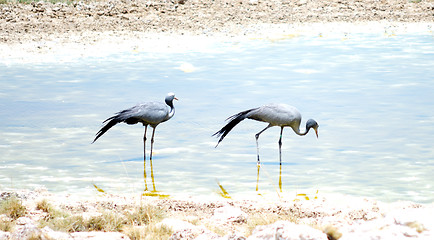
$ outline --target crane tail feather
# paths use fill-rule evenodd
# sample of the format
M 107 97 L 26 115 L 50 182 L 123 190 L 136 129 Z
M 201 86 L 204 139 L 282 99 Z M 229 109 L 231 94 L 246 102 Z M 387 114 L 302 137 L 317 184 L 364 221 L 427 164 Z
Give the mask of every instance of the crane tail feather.
M 233 128 L 247 117 L 248 113 L 255 109 L 251 109 L 236 114 L 228 118 L 229 122 L 222 128 L 211 136 L 215 136 L 220 137 L 216 146 L 215 146 L 216 148 L 219 144 L 225 137 Z
M 111 117 L 105 120 L 103 123 L 106 123 L 97 133 L 95 138 L 92 143 L 93 143 L 99 138 L 112 127 L 118 123 L 121 122 L 117 115 L 112 117 Z

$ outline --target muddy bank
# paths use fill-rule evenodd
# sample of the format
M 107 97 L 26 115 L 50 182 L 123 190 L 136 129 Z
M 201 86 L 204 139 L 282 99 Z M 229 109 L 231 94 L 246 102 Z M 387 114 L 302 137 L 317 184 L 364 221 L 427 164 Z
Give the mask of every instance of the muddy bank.
M 5 63 L 45 62 L 49 61 L 60 62 L 69 61 L 83 57 L 101 57 L 123 51 L 175 51 L 193 49 L 197 50 L 198 43 L 209 43 L 250 38 L 281 38 L 281 36 L 310 34 L 325 36 L 330 33 L 349 33 L 354 32 L 394 34 L 400 32 L 414 31 L 427 33 L 431 31 L 434 20 L 434 1 L 424 1 L 392 0 L 386 1 L 350 1 L 334 0 L 324 1 L 302 0 L 295 1 L 225 0 L 208 1 L 190 0 L 162 0 L 148 1 L 104 0 L 102 1 L 80 1 L 69 3 L 32 2 L 28 4 L 8 3 L 0 4 L 0 62 Z
M 64 38 L 68 39 L 68 34 L 78 35 L 82 32 L 112 32 L 116 35 L 122 35 L 122 32 L 172 33 L 180 34 L 209 35 L 216 33 L 221 33 L 227 36 L 245 34 L 252 30 L 246 27 L 259 24 L 296 24 L 338 22 L 350 22 L 354 23 L 383 21 L 392 22 L 434 22 L 434 1 L 389 0 L 385 1 L 370 0 L 354 1 L 330 0 L 326 1 L 306 0 L 291 1 L 231 0 L 202 1 L 196 0 L 164 0 L 146 1 L 108 0 L 106 1 L 79 1 L 68 4 L 64 3 L 33 2 L 28 4 L 20 4 L 14 3 L 0 4 L 0 42 L 7 43 L 19 43 Z M 84 37 L 69 39 L 73 41 L 93 41 Z

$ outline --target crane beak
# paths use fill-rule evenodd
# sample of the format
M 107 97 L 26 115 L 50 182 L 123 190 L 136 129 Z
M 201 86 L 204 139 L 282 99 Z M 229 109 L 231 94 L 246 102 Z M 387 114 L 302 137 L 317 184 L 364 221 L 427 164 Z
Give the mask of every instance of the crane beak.
M 317 139 L 318 137 L 318 132 L 317 128 L 314 128 Z
M 174 97 L 174 100 L 178 100 L 178 98 Z

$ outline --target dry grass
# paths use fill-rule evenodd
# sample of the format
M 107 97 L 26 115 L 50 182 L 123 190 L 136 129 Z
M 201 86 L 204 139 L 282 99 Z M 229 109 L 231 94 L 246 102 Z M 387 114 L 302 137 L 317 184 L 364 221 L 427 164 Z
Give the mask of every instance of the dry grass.
M 47 213 L 51 211 L 53 208 L 51 204 L 45 199 L 37 203 L 36 208 L 38 210 L 42 210 L 42 211 Z
M 26 239 L 29 240 L 43 240 L 48 238 L 45 238 L 41 235 L 43 234 L 37 233 L 35 233 L 33 234 Z
M 336 227 L 332 226 L 326 226 L 323 228 L 318 228 L 321 230 L 326 234 L 328 239 L 331 240 L 337 240 L 341 238 L 342 237 L 342 233 L 340 233 L 338 229 Z
M 49 227 L 55 230 L 69 232 L 81 231 L 85 231 L 84 220 L 82 216 L 75 216 L 68 213 L 55 208 L 45 199 L 37 203 L 36 209 L 41 210 L 47 214 L 39 221 L 40 227 L 50 226 Z
M 422 233 L 422 232 L 427 230 L 423 224 L 418 223 L 420 222 L 414 221 L 416 222 L 410 222 L 406 224 L 409 227 L 415 229 L 418 233 Z
M 76 215 L 69 215 L 65 213 L 66 217 L 61 217 L 45 218 L 40 221 L 40 227 L 43 227 L 47 226 L 54 230 L 58 231 L 69 232 L 77 232 L 86 231 L 88 230 L 86 222 L 82 216 Z
M 54 208 L 47 200 L 43 200 L 37 204 L 37 209 L 41 210 L 46 213 L 45 217 L 40 220 L 40 227 L 48 226 L 56 231 L 71 232 L 96 231 L 113 232 L 123 232 L 132 239 L 168 239 L 173 232 L 172 230 L 162 226 L 160 227 L 155 224 L 163 219 L 165 212 L 160 208 L 148 205 L 141 205 L 127 211 L 103 210 L 95 215 L 85 219 L 82 215 L 78 214 L 73 215 L 67 212 Z
M 164 226 L 158 226 L 157 223 L 161 221 L 165 217 L 165 212 L 160 208 L 148 205 L 144 205 L 136 207 L 133 211 L 127 212 L 125 213 L 127 223 L 124 227 L 123 232 L 129 236 L 131 240 L 138 239 L 167 239 L 173 234 L 172 230 Z
M 69 215 L 65 212 L 59 210 L 54 207 L 45 199 L 37 203 L 36 208 L 37 210 L 41 210 L 46 213 L 46 216 L 44 218 L 45 221 L 49 221 L 51 219 L 64 218 L 68 216 Z
M 26 208 L 22 204 L 21 200 L 19 199 L 15 196 L 10 196 L 0 201 L 0 214 L 3 214 L 7 217 L 2 217 L 0 220 L 0 231 L 10 232 L 14 229 L 15 225 L 14 221 L 20 217 L 24 216 L 27 212 Z
M 139 226 L 149 224 L 160 220 L 163 219 L 164 215 L 164 211 L 160 208 L 149 205 L 142 205 L 137 207 L 131 212 L 126 212 L 127 222 L 131 225 L 137 225 Z
M 27 211 L 25 207 L 24 205 L 23 207 L 21 200 L 14 196 L 11 196 L 1 201 L 0 206 L 0 214 L 4 214 L 11 218 L 15 220 L 25 215 Z
M 0 0 L 0 4 L 9 4 L 16 3 L 27 4 L 31 4 L 32 2 L 36 2 L 33 0 Z M 50 2 L 54 4 L 59 2 L 62 3 L 70 4 L 74 2 L 75 1 L 69 0 L 49 0 L 46 2 Z
M 14 228 L 15 224 L 11 221 L 6 219 L 2 219 L 1 221 L 0 219 L 0 231 L 8 232 L 12 232 L 12 231 Z
M 258 226 L 265 225 L 269 225 L 281 220 L 286 221 L 297 223 L 298 219 L 299 218 L 292 213 L 288 211 L 282 211 L 278 213 L 267 213 L 269 214 L 256 213 L 249 216 L 247 220 L 247 235 L 250 235 L 254 229 Z
M 105 232 L 122 232 L 132 239 L 167 239 L 173 234 L 173 230 L 159 223 L 168 213 L 160 207 L 142 204 L 127 208 L 107 209 L 105 206 L 89 215 L 83 214 L 85 210 L 80 211 L 63 209 L 56 207 L 45 199 L 36 203 L 36 209 L 43 212 L 39 221 L 39 228 L 47 226 L 56 231 L 69 232 L 104 231 Z M 223 226 L 219 226 L 207 221 L 207 218 L 203 219 L 194 218 L 189 221 L 196 225 L 203 225 L 209 230 L 221 236 L 227 235 L 234 230 L 245 233 L 245 236 L 249 236 L 256 227 L 260 225 L 268 225 L 280 220 L 284 220 L 293 222 L 297 222 L 298 218 L 290 211 L 279 209 L 278 211 L 265 213 L 260 211 L 250 212 L 246 220 L 238 223 L 228 229 Z M 0 207 L 2 213 L 8 216 L 9 221 L 0 221 L 0 230 L 5 231 L 12 231 L 15 219 L 26 214 L 26 209 L 16 197 L 11 197 L 2 201 Z M 331 236 L 333 231 L 327 232 Z M 33 239 L 39 239 L 37 235 Z M 338 237 L 333 238 L 338 240 Z
M 124 229 L 124 233 L 132 240 L 140 240 L 138 239 L 145 240 L 164 240 L 169 239 L 172 234 L 173 234 L 173 230 L 163 225 L 158 225 L 154 223 L 150 223 L 152 224 L 145 226 L 136 227 L 138 226 L 128 226 Z
M 205 227 L 212 232 L 220 236 L 224 236 L 224 235 L 228 234 L 227 230 L 222 227 L 221 226 L 209 223 L 204 224 Z

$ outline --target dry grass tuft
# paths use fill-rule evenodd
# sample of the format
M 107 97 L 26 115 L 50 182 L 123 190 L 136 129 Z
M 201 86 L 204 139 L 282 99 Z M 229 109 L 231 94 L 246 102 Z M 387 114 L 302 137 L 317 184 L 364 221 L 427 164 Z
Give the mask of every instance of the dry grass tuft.
M 281 211 L 278 213 L 270 213 L 268 214 L 256 213 L 248 217 L 247 222 L 247 235 L 250 235 L 254 229 L 258 226 L 265 225 L 269 225 L 274 223 L 278 221 L 288 221 L 296 223 L 298 222 L 298 217 L 296 216 L 292 213 L 288 211 Z
M 423 231 L 427 230 L 424 226 L 424 225 L 416 221 L 408 223 L 406 225 L 411 228 L 415 229 L 418 233 L 422 233 Z
M 137 207 L 134 211 L 126 213 L 127 222 L 131 224 L 132 225 L 137 225 L 139 226 L 149 224 L 160 220 L 163 219 L 164 215 L 164 211 L 160 208 L 154 206 L 148 205 L 142 205 Z
M 56 231 L 73 232 L 93 231 L 116 232 L 124 232 L 132 239 L 166 239 L 171 235 L 172 231 L 164 227 L 158 227 L 155 223 L 161 220 L 164 216 L 164 211 L 160 208 L 148 205 L 142 205 L 137 207 L 130 211 L 119 211 L 105 210 L 87 219 L 83 218 L 83 216 L 79 214 L 72 214 L 55 208 L 46 200 L 37 203 L 37 209 L 44 211 L 46 215 L 40 222 L 40 227 L 48 226 Z
M 37 203 L 36 205 L 36 209 L 38 210 L 42 210 L 42 211 L 47 213 L 51 211 L 53 208 L 51 204 L 45 199 L 43 199 L 43 200 Z
M 167 239 L 174 233 L 171 229 L 163 225 L 156 224 L 164 218 L 165 212 L 161 208 L 149 205 L 142 205 L 137 207 L 131 212 L 127 212 L 125 213 L 127 223 L 124 228 L 124 232 L 133 240 L 138 239 Z
M 164 240 L 169 239 L 172 234 L 173 234 L 173 230 L 167 227 L 168 226 L 154 224 L 150 224 L 146 226 L 129 226 L 125 227 L 124 232 L 131 240 Z
M 102 214 L 98 216 L 91 217 L 87 222 L 86 224 L 86 228 L 90 231 L 96 231 L 113 232 L 113 231 L 117 232 L 121 232 L 125 224 L 127 223 L 125 217 L 121 213 L 107 211 Z
M 336 227 L 330 225 L 325 227 L 321 230 L 328 236 L 326 237 L 330 240 L 337 240 L 341 238 L 342 237 L 342 233 L 340 233 Z
M 14 224 L 13 222 L 7 219 L 1 219 L 0 222 L 0 231 L 8 232 L 12 232 L 12 229 L 13 231 L 15 225 Z
M 0 214 L 4 214 L 11 218 L 15 220 L 25 215 L 27 211 L 25 207 L 24 205 L 23 207 L 21 200 L 14 196 L 11 196 L 1 201 L 0 206 Z
M 41 233 L 34 233 L 30 235 L 27 239 L 28 240 L 43 240 L 48 238 L 43 237 Z
M 41 227 L 48 226 L 52 229 L 57 231 L 70 232 L 78 232 L 87 231 L 86 222 L 82 216 L 76 215 L 67 215 L 64 217 L 58 217 L 43 219 L 40 223 Z

